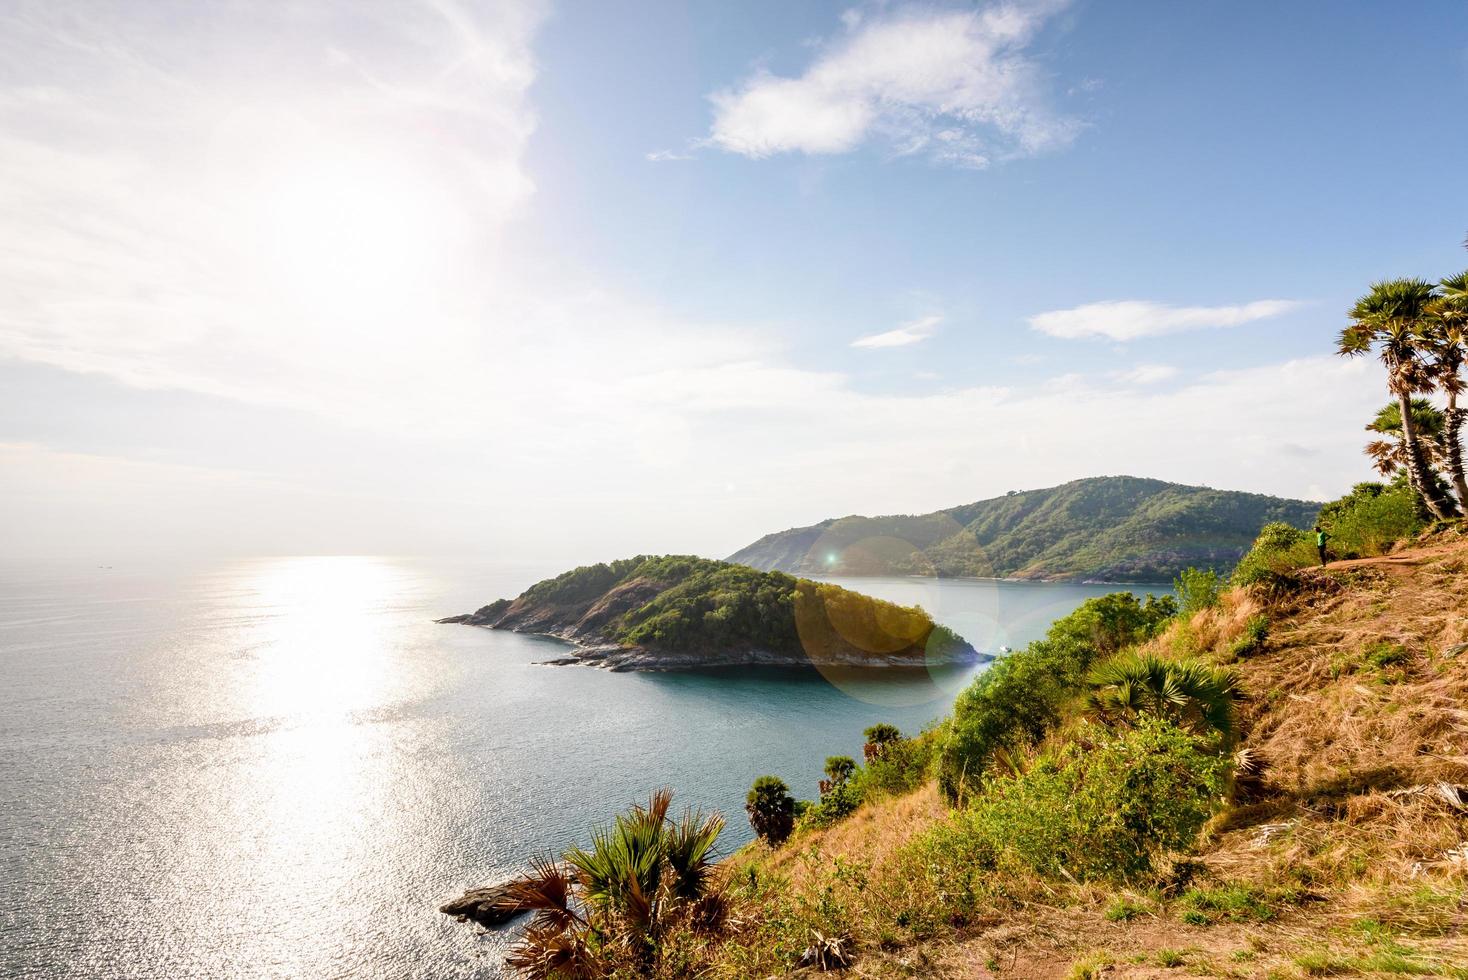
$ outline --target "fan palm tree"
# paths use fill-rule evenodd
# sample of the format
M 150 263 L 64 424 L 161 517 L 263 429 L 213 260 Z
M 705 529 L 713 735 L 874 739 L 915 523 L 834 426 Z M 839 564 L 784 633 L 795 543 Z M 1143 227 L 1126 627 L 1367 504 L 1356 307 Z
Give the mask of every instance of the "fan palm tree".
M 1366 426 L 1366 431 L 1385 437 L 1373 440 L 1366 445 L 1365 453 L 1372 458 L 1375 470 L 1383 476 L 1390 477 L 1405 468 L 1406 461 L 1402 438 L 1401 411 L 1398 402 L 1390 402 L 1381 408 L 1371 423 Z M 1414 430 L 1418 438 L 1418 444 L 1430 466 L 1437 466 L 1443 459 L 1445 446 L 1444 439 L 1446 423 L 1444 413 L 1425 398 L 1413 397 L 1410 403 Z
M 653 794 L 647 806 L 635 806 L 610 827 L 593 833 L 591 848 L 567 850 L 561 863 L 543 859 L 532 863 L 531 871 L 512 884 L 505 904 L 535 913 L 520 943 L 512 951 L 507 962 L 527 978 L 586 978 L 607 976 L 619 965 L 650 973 L 661 951 L 661 941 L 671 928 L 682 925 L 701 930 L 718 930 L 726 917 L 726 905 L 714 877 L 714 845 L 725 823 L 721 816 L 687 809 L 678 821 L 668 817 L 672 794 L 664 789 Z
M 1174 660 L 1151 654 L 1130 653 L 1113 658 L 1095 667 L 1087 679 L 1091 689 L 1088 700 L 1091 710 L 1100 720 L 1110 723 L 1129 723 L 1142 713 L 1160 716 L 1200 734 L 1217 733 L 1224 747 L 1232 746 L 1235 735 L 1235 702 L 1239 694 L 1239 679 L 1233 671 L 1190 659 Z
M 1410 407 L 1411 396 L 1431 390 L 1432 382 L 1424 339 L 1436 318 L 1432 311 L 1435 286 L 1421 279 L 1398 279 L 1374 283 L 1369 292 L 1357 300 L 1349 312 L 1351 322 L 1340 334 L 1338 353 L 1348 356 L 1362 355 L 1376 349 L 1388 375 L 1388 387 L 1398 400 L 1402 421 L 1402 442 L 1408 478 L 1434 515 L 1440 519 L 1457 516 L 1457 506 L 1440 489 L 1419 442 Z
M 1433 333 L 1434 380 L 1446 397 L 1445 425 L 1442 438 L 1446 468 L 1457 495 L 1460 510 L 1468 514 L 1468 480 L 1465 476 L 1461 434 L 1464 423 L 1468 420 L 1468 408 L 1459 408 L 1458 399 L 1465 387 L 1461 371 L 1468 358 L 1468 270 L 1441 280 L 1433 309 L 1439 321 Z

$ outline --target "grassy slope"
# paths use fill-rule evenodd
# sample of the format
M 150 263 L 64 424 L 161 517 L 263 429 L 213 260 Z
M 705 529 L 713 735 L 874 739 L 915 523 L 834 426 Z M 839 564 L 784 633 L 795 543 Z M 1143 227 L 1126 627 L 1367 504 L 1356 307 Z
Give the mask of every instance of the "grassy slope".
M 1166 581 L 1186 566 L 1229 568 L 1246 550 L 1261 526 L 1276 519 L 1305 527 L 1314 517 L 1319 505 L 1261 495 L 1215 490 L 1130 477 L 1102 477 L 1075 481 L 1057 487 L 1018 493 L 925 515 L 845 518 L 768 535 L 729 559 L 759 568 L 812 573 L 933 573 L 958 576 L 1092 577 L 1118 581 Z
M 993 913 L 936 939 L 915 942 L 883 921 L 883 893 L 902 884 L 883 880 L 884 860 L 904 841 L 943 817 L 934 787 L 864 808 L 842 823 L 754 859 L 764 873 L 787 875 L 798 901 L 840 903 L 853 914 L 863 952 L 854 975 L 950 977 L 1113 977 L 1389 975 L 1468 976 L 1468 852 L 1452 853 L 1468 839 L 1468 816 L 1430 790 L 1438 781 L 1468 785 L 1468 608 L 1468 541 L 1440 537 L 1408 551 L 1299 573 L 1297 590 L 1273 605 L 1238 592 L 1153 642 L 1164 649 L 1196 651 L 1221 662 L 1251 616 L 1264 608 L 1273 624 L 1264 648 L 1234 663 L 1244 683 L 1244 745 L 1267 761 L 1263 784 L 1241 792 L 1240 801 L 1217 818 L 1201 846 L 1191 897 L 1056 883 L 1014 889 Z M 853 888 L 842 866 L 861 868 L 862 889 Z

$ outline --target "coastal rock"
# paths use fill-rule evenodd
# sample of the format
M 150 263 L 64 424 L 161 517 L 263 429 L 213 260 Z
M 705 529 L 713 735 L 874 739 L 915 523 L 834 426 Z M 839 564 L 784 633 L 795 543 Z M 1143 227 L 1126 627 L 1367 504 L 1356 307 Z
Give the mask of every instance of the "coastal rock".
M 527 909 L 520 907 L 509 895 L 513 878 L 496 884 L 468 890 L 465 894 L 442 905 L 440 911 L 461 921 L 471 921 L 490 929 L 499 927 L 526 913 Z

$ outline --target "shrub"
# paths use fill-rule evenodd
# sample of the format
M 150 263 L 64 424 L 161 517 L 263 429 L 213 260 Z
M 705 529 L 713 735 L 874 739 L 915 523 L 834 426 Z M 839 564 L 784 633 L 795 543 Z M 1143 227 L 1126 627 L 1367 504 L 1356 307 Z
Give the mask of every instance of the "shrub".
M 1281 521 L 1264 525 L 1251 548 L 1240 561 L 1233 574 L 1233 584 L 1244 587 L 1257 586 L 1267 589 L 1279 589 L 1288 585 L 1288 573 L 1318 563 L 1318 556 L 1310 534 Z
M 1089 698 L 1090 707 L 1100 719 L 1114 723 L 1133 723 L 1144 714 L 1162 717 L 1199 735 L 1216 736 L 1221 746 L 1231 745 L 1234 733 L 1234 704 L 1238 695 L 1239 679 L 1232 671 L 1191 659 L 1171 660 L 1152 654 L 1132 653 L 1116 657 L 1096 667 L 1087 678 L 1092 688 Z
M 966 810 L 958 812 L 922 846 L 964 855 L 978 869 L 988 866 L 1059 878 L 1133 880 L 1149 873 L 1161 853 L 1188 848 L 1223 796 L 1229 762 L 1206 750 L 1193 735 L 1158 717 L 1142 716 L 1134 728 L 1116 732 L 1095 728 L 1083 730 L 1084 737 L 1039 757 L 1022 773 L 988 780 Z
M 883 795 L 898 795 L 915 789 L 927 779 L 938 741 L 937 732 L 927 732 L 916 738 L 901 738 L 886 742 L 883 749 L 869 758 L 865 766 L 857 770 L 853 777 L 853 784 L 859 789 L 864 800 L 871 800 Z
M 1261 649 L 1268 636 L 1269 624 L 1269 618 L 1261 613 L 1247 620 L 1241 633 L 1230 646 L 1229 653 L 1231 657 L 1236 658 L 1248 656 L 1257 652 Z
M 777 846 L 789 837 L 794 823 L 795 802 L 783 780 L 771 775 L 757 777 L 747 795 L 746 808 L 752 828 L 759 837 L 773 846 Z
M 824 793 L 819 801 L 809 805 L 801 815 L 800 823 L 801 827 L 823 827 L 828 826 L 849 815 L 857 809 L 863 801 L 861 790 L 850 782 L 844 782 L 834 786 Z
M 1414 536 L 1425 526 L 1427 516 L 1419 495 L 1402 479 L 1390 484 L 1370 482 L 1357 484 L 1349 494 L 1322 507 L 1318 524 L 1330 534 L 1329 549 L 1340 557 L 1374 556 L 1385 553 L 1397 541 Z
M 996 749 L 1011 748 L 1037 741 L 1060 720 L 1065 706 L 1085 691 L 1085 677 L 1094 661 L 1155 636 L 1178 609 L 1171 597 L 1139 599 L 1131 593 L 1115 593 L 1089 600 L 1050 627 L 1046 638 L 1010 655 L 993 665 L 958 696 L 943 742 L 939 771 L 940 786 L 950 801 L 958 801 L 980 781 L 989 757 Z
M 1216 605 L 1218 601 L 1222 584 L 1218 573 L 1210 568 L 1206 570 L 1189 567 L 1181 572 L 1174 581 L 1174 587 L 1180 606 L 1181 615 L 1188 616 Z

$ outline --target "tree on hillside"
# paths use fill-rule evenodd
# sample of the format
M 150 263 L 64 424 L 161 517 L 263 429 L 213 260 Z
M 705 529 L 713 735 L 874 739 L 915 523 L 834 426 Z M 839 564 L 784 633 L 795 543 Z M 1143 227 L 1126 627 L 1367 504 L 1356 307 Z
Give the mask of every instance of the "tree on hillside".
M 1446 469 L 1458 497 L 1460 509 L 1468 514 L 1468 480 L 1465 476 L 1461 434 L 1464 423 L 1468 418 L 1468 408 L 1459 408 L 1458 399 L 1465 389 L 1461 372 L 1468 357 L 1468 270 L 1441 280 L 1433 307 L 1437 322 L 1431 336 L 1431 348 L 1434 360 L 1433 381 L 1446 397 L 1445 422 L 1443 436 Z
M 1357 300 L 1349 312 L 1351 323 L 1340 333 L 1338 353 L 1353 357 L 1376 350 L 1388 373 L 1388 388 L 1396 398 L 1400 409 L 1403 453 L 1409 479 L 1436 518 L 1443 519 L 1459 516 L 1457 503 L 1441 490 L 1422 447 L 1411 410 L 1411 396 L 1433 391 L 1435 381 L 1427 338 L 1440 319 L 1435 315 L 1435 286 L 1425 280 L 1405 278 L 1374 283 L 1369 292 Z
M 1406 469 L 1400 404 L 1391 401 L 1381 408 L 1372 422 L 1365 427 L 1368 432 L 1384 437 L 1373 440 L 1366 445 L 1365 452 L 1373 461 L 1374 467 L 1381 475 L 1390 477 Z M 1413 428 L 1418 438 L 1418 444 L 1430 467 L 1434 468 L 1442 463 L 1445 452 L 1445 414 L 1424 397 L 1413 397 L 1411 403 Z

